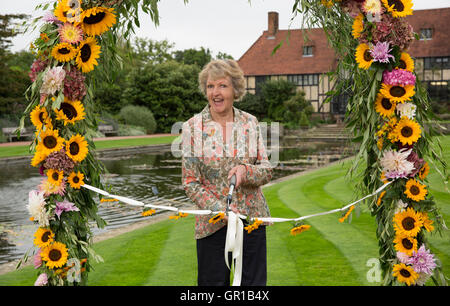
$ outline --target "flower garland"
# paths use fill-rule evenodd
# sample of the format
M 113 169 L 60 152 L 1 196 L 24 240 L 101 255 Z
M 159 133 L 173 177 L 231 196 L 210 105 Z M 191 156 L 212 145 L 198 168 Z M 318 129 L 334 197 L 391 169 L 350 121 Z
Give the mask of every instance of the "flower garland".
M 37 248 L 34 258 L 35 267 L 40 273 L 34 285 L 53 285 L 86 284 L 87 274 L 91 268 L 90 259 L 101 260 L 93 251 L 90 246 L 92 236 L 87 220 L 94 219 L 100 228 L 106 224 L 97 214 L 97 207 L 88 191 L 80 188 L 87 182 L 97 186 L 102 186 L 99 177 L 104 168 L 92 155 L 93 144 L 91 131 L 96 130 L 96 123 L 93 115 L 92 98 L 88 93 L 87 74 L 97 66 L 101 51 L 99 43 L 101 36 L 116 24 L 116 14 L 114 8 L 107 5 L 97 6 L 94 1 L 60 0 L 54 4 L 54 8 L 43 17 L 44 24 L 40 27 L 40 36 L 32 44 L 36 54 L 36 58 L 31 68 L 29 75 L 33 83 L 28 92 L 27 97 L 30 103 L 26 111 L 36 129 L 35 136 L 30 148 L 35 151 L 31 164 L 38 168 L 43 178 L 37 189 L 29 192 L 29 202 L 27 207 L 33 221 L 39 226 L 34 236 L 34 244 Z
M 428 139 L 424 132 L 422 121 L 426 115 L 426 94 L 417 79 L 414 70 L 414 61 L 407 51 L 415 36 L 412 27 L 403 17 L 413 14 L 412 0 L 322 0 L 321 4 L 331 13 L 351 16 L 353 40 L 348 40 L 349 47 L 356 41 L 353 61 L 360 70 L 353 73 L 370 79 L 370 88 L 365 84 L 355 86 L 353 92 L 365 92 L 366 100 L 378 116 L 372 116 L 372 111 L 354 111 L 363 109 L 364 98 L 350 100 L 348 106 L 356 113 L 350 122 L 355 126 L 360 115 L 359 127 L 366 128 L 361 149 L 367 154 L 368 159 L 365 182 L 367 188 L 376 188 L 379 184 L 395 180 L 389 188 L 369 205 L 373 215 L 377 216 L 378 228 L 377 235 L 380 240 L 380 257 L 385 276 L 384 284 L 424 285 L 431 276 L 436 284 L 445 284 L 439 261 L 430 251 L 426 239 L 425 232 L 432 232 L 435 224 L 442 228 L 442 218 L 438 212 L 435 203 L 427 191 L 426 178 L 430 168 L 424 158 Z M 367 132 L 372 131 L 375 125 L 377 129 L 373 141 Z M 375 139 L 377 151 L 371 148 Z M 303 0 L 303 4 L 311 5 L 311 1 Z M 356 103 L 362 105 L 358 110 Z M 377 181 L 369 178 L 379 177 Z

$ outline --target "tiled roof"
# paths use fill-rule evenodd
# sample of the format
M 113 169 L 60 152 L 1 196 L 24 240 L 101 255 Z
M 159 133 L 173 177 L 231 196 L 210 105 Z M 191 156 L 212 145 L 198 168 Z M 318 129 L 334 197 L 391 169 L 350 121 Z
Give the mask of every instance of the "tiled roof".
M 264 31 L 251 47 L 246 51 L 238 61 L 240 66 L 246 76 L 267 75 L 304 74 L 320 73 L 324 73 L 334 69 L 336 59 L 334 51 L 328 44 L 326 37 L 322 29 L 314 29 L 306 30 L 310 40 L 305 44 L 314 46 L 313 57 L 303 57 L 303 50 L 304 42 L 303 35 L 303 30 L 299 29 L 289 30 L 278 30 L 274 36 L 270 35 L 268 31 Z M 446 23 L 450 21 L 450 8 L 442 9 L 416 10 L 413 15 L 407 17 L 409 23 L 412 25 L 415 32 L 420 33 L 420 28 L 433 28 L 433 39 L 425 41 L 414 41 L 411 46 L 409 52 L 414 57 L 450 56 L 450 32 Z M 271 51 L 283 40 L 283 44 L 273 56 Z M 285 41 L 288 35 L 289 39 Z

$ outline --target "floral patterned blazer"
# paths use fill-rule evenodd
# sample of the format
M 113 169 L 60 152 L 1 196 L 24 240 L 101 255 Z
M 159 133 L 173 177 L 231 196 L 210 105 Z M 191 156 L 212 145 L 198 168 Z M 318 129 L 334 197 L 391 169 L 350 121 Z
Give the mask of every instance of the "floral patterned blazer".
M 228 172 L 237 165 L 245 165 L 247 170 L 245 179 L 233 193 L 232 203 L 236 204 L 239 213 L 252 217 L 270 217 L 270 212 L 260 186 L 269 182 L 272 177 L 272 168 L 267 156 L 258 120 L 252 115 L 233 107 L 234 115 L 234 120 L 229 140 L 224 144 L 221 125 L 212 120 L 208 104 L 204 109 L 184 123 L 182 130 L 182 184 L 187 195 L 196 205 L 200 209 L 216 211 L 226 211 L 226 200 L 229 190 Z M 200 239 L 212 234 L 226 225 L 226 220 L 221 220 L 215 224 L 207 222 L 214 215 L 196 215 L 195 238 Z

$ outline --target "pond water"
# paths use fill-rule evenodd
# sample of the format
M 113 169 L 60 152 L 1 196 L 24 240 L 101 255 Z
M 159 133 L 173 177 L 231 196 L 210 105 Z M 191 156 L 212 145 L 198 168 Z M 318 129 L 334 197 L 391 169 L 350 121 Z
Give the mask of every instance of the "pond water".
M 147 203 L 158 201 L 158 204 L 180 207 L 192 205 L 181 186 L 181 159 L 175 157 L 170 151 L 157 154 L 143 154 L 131 156 L 109 158 L 105 157 L 101 159 L 109 173 L 102 178 L 112 186 L 114 194 L 132 198 Z M 42 179 L 37 168 L 26 165 L 5 165 L 0 167 L 0 221 L 0 264 L 19 259 L 33 244 L 33 236 L 37 228 L 35 224 L 29 220 L 29 214 L 26 208 L 28 201 L 28 192 L 38 186 Z M 274 172 L 274 179 L 307 169 L 315 168 L 350 155 L 349 149 L 339 144 L 310 144 L 300 147 L 279 149 L 279 163 Z M 100 203 L 96 197 L 99 208 L 99 215 L 107 222 L 107 226 L 101 230 L 93 226 L 92 231 L 96 234 L 133 223 L 145 219 L 141 216 L 142 208 L 127 205 L 108 202 Z

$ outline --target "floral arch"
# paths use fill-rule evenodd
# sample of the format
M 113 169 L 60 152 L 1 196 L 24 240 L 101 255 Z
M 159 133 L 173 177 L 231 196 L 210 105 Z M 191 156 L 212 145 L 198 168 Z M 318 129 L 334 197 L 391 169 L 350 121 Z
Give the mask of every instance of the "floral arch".
M 384 273 L 384 284 L 404 283 L 408 285 L 419 284 L 431 276 L 436 284 L 446 283 L 437 259 L 429 252 L 425 232 L 444 229 L 444 224 L 432 198 L 427 192 L 426 177 L 430 167 L 426 158 L 430 157 L 445 166 L 430 144 L 435 133 L 432 129 L 424 129 L 424 122 L 432 117 L 426 92 L 414 72 L 414 59 L 406 52 L 415 35 L 404 17 L 413 13 L 411 0 L 296 0 L 293 9 L 294 14 L 302 13 L 306 27 L 322 26 L 339 59 L 338 66 L 332 76 L 336 82 L 334 90 L 329 93 L 329 98 L 343 92 L 351 93 L 347 108 L 347 126 L 353 130 L 355 141 L 361 142 L 360 150 L 351 169 L 352 174 L 361 164 L 364 170 L 358 187 L 362 193 L 372 193 L 386 182 L 393 182 L 377 199 L 368 200 L 368 206 L 378 225 L 377 236 L 379 240 L 381 265 Z M 38 168 L 46 178 L 39 187 L 39 191 L 30 191 L 29 210 L 33 221 L 39 225 L 34 241 L 39 250 L 38 257 L 42 262 L 37 282 L 52 285 L 86 285 L 92 260 L 102 260 L 91 248 L 92 234 L 88 225 L 88 220 L 94 220 L 100 228 L 106 224 L 97 214 L 97 207 L 91 191 L 80 187 L 85 183 L 104 189 L 99 177 L 105 168 L 93 155 L 95 147 L 91 137 L 98 126 L 93 110 L 90 72 L 99 64 L 110 64 L 117 36 L 129 37 L 135 26 L 139 26 L 138 13 L 139 8 L 149 14 L 154 22 L 158 23 L 157 0 L 60 0 L 37 7 L 51 11 L 42 18 L 39 37 L 33 42 L 37 57 L 31 68 L 30 76 L 33 82 L 26 94 L 29 103 L 21 122 L 29 115 L 36 128 L 35 137 L 29 148 L 34 154 L 32 165 Z M 354 209 L 352 205 L 345 217 Z M 418 264 L 422 259 L 426 264 Z

